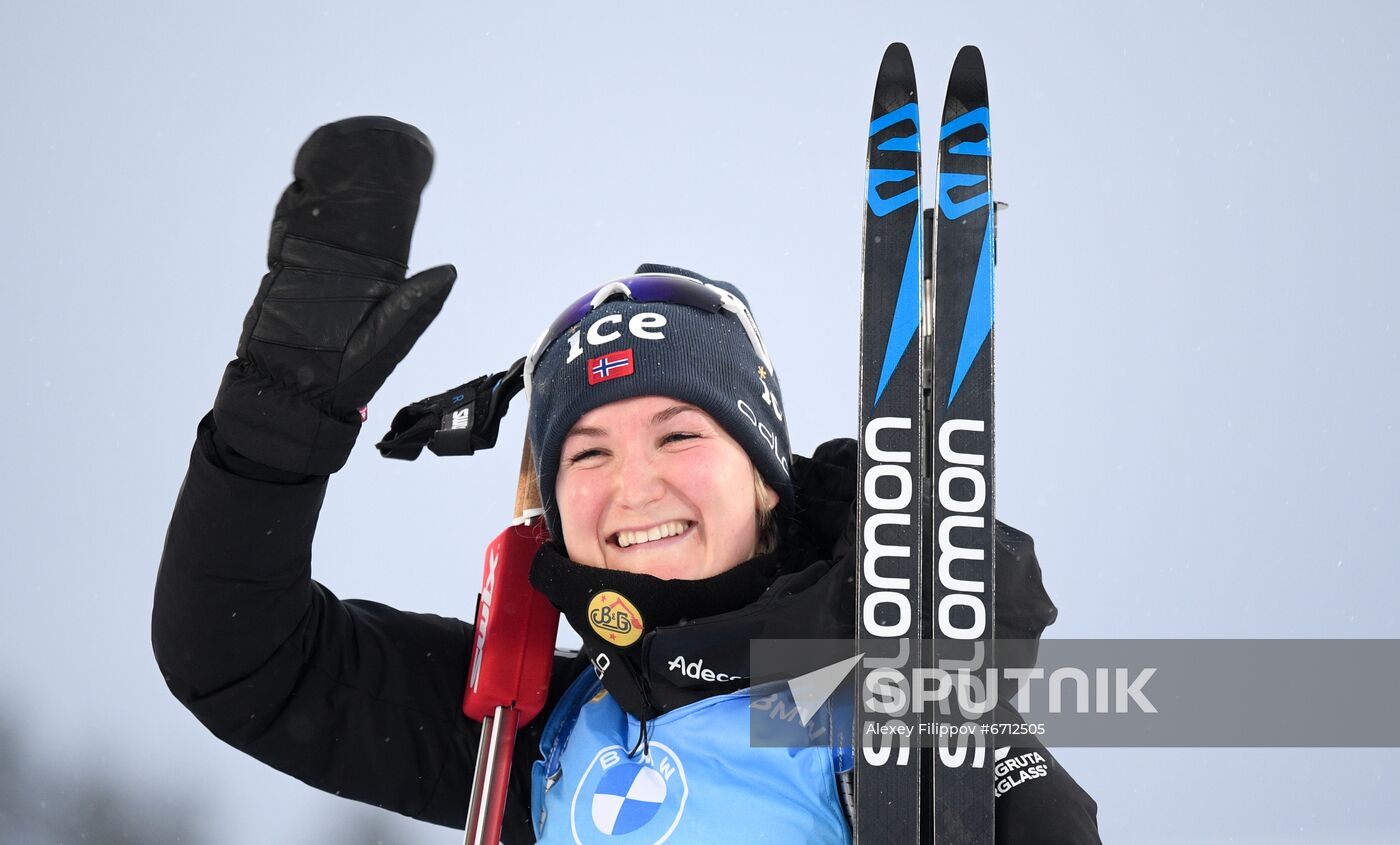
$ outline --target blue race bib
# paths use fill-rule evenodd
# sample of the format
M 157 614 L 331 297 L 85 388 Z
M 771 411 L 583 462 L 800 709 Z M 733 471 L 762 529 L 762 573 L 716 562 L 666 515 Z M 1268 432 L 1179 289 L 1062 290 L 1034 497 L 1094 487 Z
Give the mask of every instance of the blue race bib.
M 836 793 L 834 758 L 846 757 L 827 746 L 783 748 L 750 746 L 750 690 L 708 698 L 666 714 L 647 724 L 648 742 L 639 744 L 641 723 L 621 709 L 591 674 L 584 673 L 565 693 L 546 725 L 541 746 L 544 758 L 533 767 L 532 812 L 539 842 L 578 845 L 647 845 L 727 842 L 850 843 L 850 831 Z

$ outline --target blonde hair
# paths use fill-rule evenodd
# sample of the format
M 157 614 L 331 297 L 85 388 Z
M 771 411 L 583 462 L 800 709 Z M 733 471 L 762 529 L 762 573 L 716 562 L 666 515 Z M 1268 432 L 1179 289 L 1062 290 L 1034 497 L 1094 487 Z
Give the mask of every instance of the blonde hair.
M 768 485 L 755 465 L 753 472 L 755 495 L 755 507 L 757 519 L 757 535 L 754 555 L 766 554 L 775 550 L 779 541 L 776 513 L 778 498 L 775 492 Z M 773 504 L 769 504 L 770 496 Z

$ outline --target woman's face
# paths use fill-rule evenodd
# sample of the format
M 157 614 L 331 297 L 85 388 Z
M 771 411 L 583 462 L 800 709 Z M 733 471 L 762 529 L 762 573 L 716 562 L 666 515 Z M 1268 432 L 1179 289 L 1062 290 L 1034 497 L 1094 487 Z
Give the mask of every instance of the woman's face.
M 651 575 L 665 579 L 698 580 L 721 573 L 754 556 L 757 537 L 754 467 L 743 449 L 707 412 L 667 397 L 645 396 L 610 403 L 581 416 L 564 440 L 555 490 L 568 556 L 580 564 Z M 765 486 L 765 508 L 777 504 L 777 493 Z

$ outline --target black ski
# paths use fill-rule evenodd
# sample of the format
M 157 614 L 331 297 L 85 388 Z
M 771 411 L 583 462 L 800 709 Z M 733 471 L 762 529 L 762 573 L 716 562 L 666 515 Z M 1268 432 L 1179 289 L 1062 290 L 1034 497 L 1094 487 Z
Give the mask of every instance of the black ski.
M 995 525 L 994 513 L 993 276 L 995 240 L 987 85 L 982 57 L 976 47 L 966 46 L 959 52 L 952 70 L 941 123 L 938 157 L 937 207 L 926 214 L 931 231 L 930 271 L 933 300 L 933 370 L 927 448 L 931 463 L 933 524 L 927 556 L 934 666 L 953 672 L 964 667 L 982 681 L 993 660 Z M 931 809 L 932 841 L 941 845 L 991 845 L 994 839 L 993 735 L 981 731 L 991 723 L 994 700 L 982 707 L 955 708 L 945 723 L 968 731 L 954 735 L 941 734 L 924 794 L 926 810 Z
M 857 555 L 861 573 L 857 587 L 858 650 L 866 655 L 858 671 L 853 838 L 862 845 L 893 845 L 919 842 L 921 767 L 916 724 L 905 707 L 872 708 L 862 703 L 871 698 L 891 703 L 891 697 L 877 692 L 898 684 L 911 691 L 911 676 L 921 657 L 923 527 L 927 514 L 921 489 L 926 466 L 923 388 L 925 345 L 921 329 L 923 244 L 920 193 L 919 123 L 914 71 L 907 47 L 899 43 L 889 45 L 879 69 L 869 130 L 861 330 L 859 433 L 860 438 Z

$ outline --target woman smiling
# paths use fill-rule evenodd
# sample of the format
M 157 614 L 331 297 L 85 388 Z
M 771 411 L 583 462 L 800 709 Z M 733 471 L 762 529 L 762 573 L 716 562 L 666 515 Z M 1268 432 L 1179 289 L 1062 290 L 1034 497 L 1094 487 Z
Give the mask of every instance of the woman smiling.
M 831 440 L 807 458 L 791 454 L 777 373 L 744 298 L 736 287 L 672 267 L 644 264 L 636 273 L 588 291 L 552 321 L 524 363 L 530 403 L 528 430 L 550 535 L 531 566 L 531 581 L 566 617 L 585 643 L 581 654 L 556 657 L 545 715 L 521 729 L 508 796 L 503 841 L 565 843 L 849 842 L 851 834 L 843 794 L 850 778 L 852 750 L 840 741 L 797 748 L 760 747 L 750 741 L 749 641 L 757 637 L 853 637 L 855 562 L 849 535 L 855 489 L 853 441 Z M 422 132 L 387 118 L 357 118 L 322 127 L 305 144 L 274 218 L 268 269 L 210 415 L 203 420 L 167 536 L 152 619 L 155 653 L 171 690 L 210 730 L 232 745 L 316 787 L 439 824 L 462 826 L 482 729 L 460 712 L 474 630 L 465 622 L 337 597 L 311 578 L 310 548 L 328 477 L 346 463 L 369 400 L 441 308 L 456 274 L 449 266 L 405 278 L 409 241 L 433 155 Z M 997 838 L 999 842 L 1097 843 L 1094 803 L 1038 744 L 1039 773 L 997 793 Z M 1054 616 L 1028 536 L 998 525 L 998 633 L 1034 639 Z

